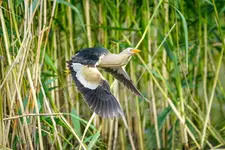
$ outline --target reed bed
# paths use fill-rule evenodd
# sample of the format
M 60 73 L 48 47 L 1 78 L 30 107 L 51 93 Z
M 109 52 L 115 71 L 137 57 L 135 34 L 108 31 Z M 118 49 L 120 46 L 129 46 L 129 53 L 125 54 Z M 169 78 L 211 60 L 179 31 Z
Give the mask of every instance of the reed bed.
M 5 149 L 94 149 L 125 149 L 208 149 L 225 148 L 225 84 L 224 80 L 225 66 L 224 57 L 225 39 L 224 35 L 225 23 L 225 2 L 221 0 L 184 1 L 174 0 L 146 0 L 138 1 L 126 0 L 122 1 L 116 0 L 82 0 L 0 0 L 0 113 L 0 148 Z M 135 47 L 143 51 L 139 54 L 133 57 L 126 69 L 137 87 L 151 102 L 151 103 L 135 96 L 121 85 L 110 75 L 102 73 L 110 83 L 112 92 L 119 100 L 125 113 L 128 128 L 127 129 L 122 118 L 106 119 L 101 118 L 91 112 L 76 89 L 71 77 L 66 70 L 66 63 L 80 48 L 103 46 L 113 53 L 117 53 L 128 47 Z

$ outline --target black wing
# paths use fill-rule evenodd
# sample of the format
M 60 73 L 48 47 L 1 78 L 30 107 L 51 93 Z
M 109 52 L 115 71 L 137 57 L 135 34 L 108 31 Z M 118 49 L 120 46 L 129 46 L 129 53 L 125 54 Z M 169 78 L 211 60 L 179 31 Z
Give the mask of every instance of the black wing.
M 76 77 L 77 72 L 75 72 L 71 66 L 71 62 L 67 62 L 70 64 L 68 66 L 71 71 L 72 77 L 75 82 L 76 86 L 78 90 L 83 96 L 85 100 L 88 105 L 95 113 L 104 118 L 108 118 L 119 117 L 120 115 L 124 115 L 121 107 L 119 103 L 115 97 L 114 97 L 110 91 L 110 89 L 108 83 L 103 78 L 102 81 L 96 89 L 91 89 L 87 87 L 86 87 L 78 80 L 77 75 Z
M 74 63 L 79 63 L 85 65 L 94 66 L 99 60 L 100 56 L 105 55 L 103 54 L 107 54 L 110 52 L 106 49 L 102 48 L 98 47 L 100 48 L 87 48 L 81 49 L 74 57 L 73 56 L 71 61 Z
M 111 74 L 120 82 L 126 87 L 134 93 L 139 96 L 145 99 L 145 98 L 134 85 L 132 80 L 130 78 L 126 71 L 121 67 L 117 67 L 115 68 L 103 68 L 105 71 Z

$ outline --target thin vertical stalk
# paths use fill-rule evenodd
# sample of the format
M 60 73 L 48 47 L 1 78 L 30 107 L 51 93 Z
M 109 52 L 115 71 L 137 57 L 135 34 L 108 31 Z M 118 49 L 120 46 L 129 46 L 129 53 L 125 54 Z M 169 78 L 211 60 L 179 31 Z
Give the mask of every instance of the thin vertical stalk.
M 180 100 L 180 102 L 178 106 L 179 112 L 181 112 L 181 115 L 183 122 L 180 121 L 179 123 L 180 127 L 180 132 L 181 140 L 184 145 L 185 148 L 189 147 L 188 146 L 188 142 L 187 131 L 185 127 L 185 113 L 184 100 L 185 100 L 184 98 L 182 84 L 181 78 L 180 69 L 178 65 L 178 61 L 180 57 L 179 55 L 181 51 L 180 52 L 179 36 L 179 32 L 178 25 L 176 29 L 177 47 L 177 52 L 176 57 L 178 57 L 174 59 L 174 67 L 175 65 L 174 69 L 176 76 L 175 85 L 176 83 L 177 89 L 178 97 Z M 180 5 L 182 6 L 182 4 Z M 180 8 L 182 9 L 182 7 Z
M 208 62 L 208 55 L 207 53 L 208 49 L 207 42 L 208 44 L 207 35 L 207 13 L 205 13 L 205 16 L 206 18 L 204 22 L 204 69 L 203 84 L 204 97 L 205 103 L 205 108 L 208 108 L 208 102 L 207 87 L 207 74 L 208 68 L 207 70 Z
M 200 4 L 199 5 L 200 1 L 198 1 L 198 8 L 199 6 L 198 11 L 199 16 L 200 14 L 199 18 L 199 22 L 198 31 L 199 42 L 197 51 L 197 55 L 195 60 L 196 60 L 195 64 L 199 64 L 199 59 L 201 52 L 202 42 L 201 38 L 202 40 L 202 20 L 201 22 L 202 17 L 201 19 Z M 193 84 L 195 87 L 194 91 L 193 89 L 192 97 L 195 98 L 196 93 L 197 89 L 197 80 L 196 82 L 198 73 L 199 66 L 197 65 L 195 65 L 194 70 L 193 80 Z
M 84 11 L 85 9 L 85 14 L 86 26 L 88 41 L 88 46 L 91 47 L 92 45 L 91 31 L 90 20 L 90 9 L 91 11 L 90 6 L 90 2 L 92 2 L 88 0 L 84 0 L 85 6 Z
M 29 1 L 28 0 L 24 0 L 24 9 L 25 7 L 24 14 L 24 37 L 26 37 L 27 31 L 29 26 L 28 23 L 29 19 L 28 18 L 28 10 L 29 2 L 28 4 Z
M 31 138 L 31 135 L 28 127 L 28 123 L 26 118 L 24 116 L 23 121 L 23 123 L 25 127 L 25 132 L 28 139 L 29 145 L 31 147 L 28 147 L 32 150 L 34 149 L 33 146 Z M 16 79 L 14 71 L 13 70 L 14 82 L 16 89 L 16 93 L 17 91 L 19 101 L 22 114 L 24 114 L 24 109 L 23 105 L 22 98 L 20 91 L 18 87 L 18 82 L 17 84 Z
M 114 133 L 113 147 L 113 150 L 116 150 L 118 144 L 117 144 L 118 130 L 118 118 L 115 119 Z
M 132 150 L 135 150 L 136 149 L 134 144 L 134 140 L 133 140 L 131 131 L 132 127 L 131 116 L 129 112 L 128 97 L 127 99 L 128 95 L 127 97 L 127 92 L 125 92 L 124 97 L 125 105 L 125 110 L 126 108 L 125 112 L 127 117 L 127 120 L 128 124 L 127 122 L 128 126 L 127 129 L 130 142 L 131 146 L 132 146 Z M 125 91 L 125 89 L 123 90 Z
M 22 44 L 21 41 L 19 32 L 18 27 L 18 26 L 15 15 L 14 6 L 12 2 L 12 0 L 9 0 L 8 4 L 9 2 L 9 8 L 12 13 L 12 16 L 14 27 L 16 34 L 18 41 L 19 39 L 19 44 L 21 45 Z
M 70 52 L 74 52 L 74 45 L 73 41 L 74 37 L 73 34 L 74 36 L 73 24 L 73 20 L 72 15 L 71 8 L 68 8 L 67 15 L 68 13 L 68 18 L 69 32 L 69 43 L 70 47 L 69 48 Z M 69 1 L 70 3 L 70 0 Z
M 114 127 L 113 129 L 114 124 L 114 120 L 109 120 L 109 127 L 108 140 L 107 149 L 110 150 L 112 149 L 112 145 L 113 135 L 113 131 Z
M 91 124 L 91 123 L 95 117 L 96 115 L 97 114 L 93 113 L 86 126 L 81 139 L 81 142 L 83 142 L 85 136 Z M 81 150 L 81 144 L 79 147 L 79 150 Z
M 0 96 L 0 135 L 3 135 L 1 136 L 0 137 L 0 146 L 1 144 L 4 148 L 6 146 L 5 143 L 6 145 L 5 140 L 4 134 L 5 136 L 4 132 L 4 128 L 3 115 L 3 98 L 4 97 Z M 1 89 L 0 91 L 0 95 L 2 95 Z M 1 61 L 0 64 L 1 66 Z
M 44 45 L 41 59 L 40 64 L 43 64 L 44 58 L 46 47 L 48 40 L 49 33 L 51 28 L 50 28 L 52 24 L 54 15 L 55 14 L 56 4 L 56 0 L 54 0 L 53 6 L 52 7 L 51 16 L 48 27 L 46 33 L 47 31 L 46 36 L 46 38 L 44 42 Z M 47 12 L 44 8 L 44 26 L 46 23 L 46 14 Z M 45 2 L 47 1 L 44 1 L 44 7 L 47 7 Z
M 161 147 L 159 133 L 158 124 L 157 111 L 155 98 L 154 89 L 153 82 L 151 78 L 150 80 L 150 91 L 152 98 L 152 107 L 153 113 L 154 125 L 155 133 L 156 141 L 157 149 L 160 149 Z M 153 49 L 156 49 L 157 43 L 157 39 L 154 43 Z M 149 63 L 149 67 L 151 70 L 153 66 L 152 61 Z M 154 34 L 154 35 L 156 38 L 158 33 L 156 29 L 153 34 Z M 152 58 L 150 54 L 149 57 L 149 61 L 153 59 Z M 151 45 L 149 44 L 148 48 L 149 47 L 150 49 L 148 50 L 151 50 Z M 150 29 L 149 31 L 149 40 L 150 38 Z M 157 25 L 157 19 L 154 18 L 156 22 Z M 148 19 L 150 16 L 149 14 Z M 149 10 L 148 11 L 149 13 Z
M 115 150 L 116 148 L 117 143 L 118 129 L 118 118 L 116 118 L 112 121 L 114 121 L 114 137 L 112 137 L 113 140 L 112 145 L 112 149 Z M 114 85 L 114 91 L 113 89 L 114 93 L 113 91 L 115 97 L 116 97 L 117 100 L 120 99 L 119 96 L 119 84 L 117 80 L 116 83 Z M 117 45 L 117 49 L 119 49 L 119 45 Z
M 10 66 L 12 63 L 10 53 L 9 54 L 10 43 L 7 30 L 5 23 L 4 15 L 3 14 L 1 6 L 0 8 L 0 14 L 1 24 L 3 32 L 4 44 L 5 42 L 4 46 L 5 44 L 7 59 Z
M 221 37 L 222 41 L 222 45 L 223 45 L 220 55 L 216 71 L 214 80 L 213 81 L 213 85 L 210 98 L 209 100 L 209 104 L 207 110 L 204 124 L 202 132 L 201 143 L 201 148 L 204 148 L 204 142 L 206 134 L 207 125 L 210 119 L 210 114 L 212 106 L 214 96 L 217 83 L 220 71 L 223 58 L 224 50 L 225 48 L 224 37 L 222 33 L 220 24 L 219 22 L 217 9 L 215 3 L 215 2 L 216 1 L 212 0 L 215 13 L 215 20 Z
M 155 96 L 154 92 L 153 88 L 154 90 L 153 86 L 153 82 L 151 79 L 150 84 L 150 89 L 151 87 L 150 91 L 152 98 L 152 105 L 153 113 L 154 121 L 155 133 L 156 137 L 157 149 L 160 149 L 161 148 L 160 141 L 159 133 L 158 126 L 157 112 L 155 100 Z M 150 65 L 150 69 L 152 66 L 153 65 Z
M 121 143 L 120 144 L 120 149 L 122 150 L 126 150 L 126 144 L 124 135 L 123 130 L 122 128 L 119 128 L 120 138 Z
M 134 117 L 136 117 L 135 121 L 136 119 L 135 123 L 137 126 L 136 125 L 138 137 L 139 147 L 139 149 L 144 150 L 144 142 L 143 137 L 144 139 L 143 134 L 142 126 L 141 123 L 142 125 L 141 116 L 140 107 L 139 103 L 138 98 L 139 97 L 135 96 L 135 100 L 136 112 L 136 116 Z M 135 84 L 136 81 L 134 79 L 136 79 L 135 76 L 133 63 L 131 61 L 130 65 L 131 73 L 131 78 L 132 78 Z
M 167 2 L 170 0 L 166 0 L 164 5 L 165 13 L 165 25 L 164 34 L 166 34 L 166 33 L 169 29 L 169 6 Z M 168 139 L 167 132 L 169 131 L 170 127 L 170 121 L 168 117 L 166 120 L 166 124 L 164 128 L 163 129 L 163 134 L 164 134 L 163 138 L 162 142 L 163 140 L 163 147 L 166 148 L 167 148 L 167 137 Z M 162 65 L 162 73 L 163 77 L 167 80 L 168 78 L 168 74 L 167 70 L 166 65 Z M 162 58 L 163 56 L 162 62 L 163 60 L 163 64 L 167 64 L 170 62 L 167 62 L 167 54 L 165 48 L 163 51 Z M 163 106 L 164 108 L 168 107 L 168 102 L 166 101 L 165 100 Z M 168 92 L 167 88 L 165 86 L 164 88 L 166 95 Z
M 99 26 L 102 26 L 103 24 L 103 18 L 104 20 L 103 16 L 104 18 L 103 14 L 103 10 L 101 0 L 100 3 L 98 5 L 99 12 L 98 15 Z M 104 32 L 103 28 L 99 28 L 99 30 L 98 34 L 99 32 L 98 37 L 98 42 L 103 43 L 104 43 Z
M 37 101 L 36 94 L 33 81 L 32 82 L 31 74 L 29 69 L 28 67 L 26 71 L 27 71 L 28 80 L 30 85 L 33 98 L 33 99 L 35 106 L 35 110 L 38 116 L 37 115 L 38 125 L 38 131 L 40 145 L 39 143 L 40 146 L 40 149 L 43 150 L 44 150 L 42 135 L 41 126 L 39 112 L 38 104 Z
M 62 143 L 60 137 L 57 135 L 59 134 L 58 130 L 56 126 L 56 123 L 53 116 L 51 114 L 50 118 L 51 116 L 51 120 L 53 124 L 54 133 L 53 131 L 54 135 L 54 138 L 56 138 L 60 149 L 62 149 Z M 49 102 L 47 99 L 43 86 L 41 81 L 39 77 L 39 83 L 41 86 L 41 90 L 43 94 L 44 100 L 44 102 L 49 113 L 52 114 L 53 113 L 50 107 Z

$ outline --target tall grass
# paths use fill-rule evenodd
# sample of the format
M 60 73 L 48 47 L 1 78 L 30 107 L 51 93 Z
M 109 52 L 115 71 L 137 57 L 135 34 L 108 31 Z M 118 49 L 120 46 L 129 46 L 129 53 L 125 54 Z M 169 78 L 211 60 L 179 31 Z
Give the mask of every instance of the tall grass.
M 154 0 L 133 1 L 129 0 L 121 1 L 101 0 L 97 1 L 85 0 L 81 1 L 69 0 L 23 0 L 0 1 L 0 132 L 0 148 L 7 149 L 139 149 L 208 149 L 225 148 L 225 89 L 224 75 L 225 71 L 224 54 L 225 2 L 221 0 L 190 1 Z M 133 95 L 109 75 L 102 72 L 109 82 L 113 93 L 119 100 L 125 113 L 128 128 L 126 127 L 122 118 L 114 119 L 102 119 L 90 111 L 66 70 L 66 63 L 80 48 L 99 46 L 107 48 L 113 53 L 118 53 L 127 47 L 135 47 L 142 50 L 140 54 L 133 57 L 126 69 L 137 87 L 152 103 L 146 101 Z

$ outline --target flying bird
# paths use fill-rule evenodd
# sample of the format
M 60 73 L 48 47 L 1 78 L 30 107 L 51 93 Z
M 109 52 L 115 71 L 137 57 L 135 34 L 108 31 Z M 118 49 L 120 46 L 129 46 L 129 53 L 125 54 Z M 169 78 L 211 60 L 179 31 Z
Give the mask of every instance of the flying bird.
M 109 118 L 118 117 L 124 115 L 121 106 L 119 102 L 115 97 L 110 91 L 109 84 L 99 71 L 98 68 L 102 68 L 105 71 L 111 74 L 120 82 L 131 91 L 138 96 L 145 98 L 138 90 L 134 85 L 131 79 L 127 73 L 124 68 L 134 54 L 141 51 L 133 48 L 128 48 L 124 50 L 118 54 L 114 54 L 110 53 L 107 49 L 103 48 L 86 48 L 81 50 L 69 61 L 67 61 L 68 67 L 69 68 L 78 90 L 83 96 L 85 100 L 88 105 L 95 113 L 104 118 Z

